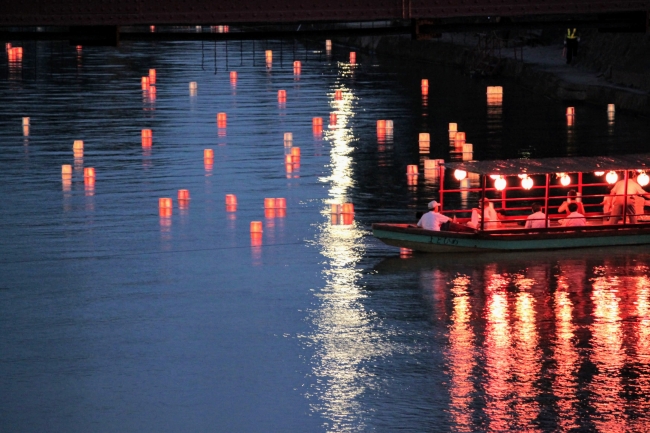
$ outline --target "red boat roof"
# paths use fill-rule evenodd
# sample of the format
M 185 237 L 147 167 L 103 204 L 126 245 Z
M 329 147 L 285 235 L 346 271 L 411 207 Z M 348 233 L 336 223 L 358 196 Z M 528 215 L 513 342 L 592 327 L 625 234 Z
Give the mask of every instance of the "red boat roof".
M 480 161 L 451 162 L 440 164 L 446 168 L 463 170 L 472 173 L 487 175 L 515 176 L 519 174 L 525 174 L 532 175 L 539 174 L 593 172 L 593 171 L 650 170 L 650 154 L 629 154 L 631 155 L 613 156 L 575 157 L 529 159 L 515 159 Z

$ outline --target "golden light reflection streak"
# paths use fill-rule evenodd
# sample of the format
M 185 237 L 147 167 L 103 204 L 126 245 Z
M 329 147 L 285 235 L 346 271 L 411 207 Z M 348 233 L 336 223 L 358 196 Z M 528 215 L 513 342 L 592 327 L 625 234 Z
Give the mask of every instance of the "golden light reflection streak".
M 476 365 L 475 354 L 475 337 L 470 322 L 472 320 L 470 300 L 467 289 L 470 284 L 470 278 L 466 276 L 458 276 L 452 282 L 453 286 L 451 290 L 454 296 L 452 301 L 453 307 L 449 332 L 449 348 L 447 355 L 449 361 L 450 377 L 450 411 L 455 431 L 462 432 L 473 432 L 473 428 L 471 402 L 474 391 L 472 371 Z
M 636 293 L 637 291 L 636 311 L 638 319 L 637 328 L 637 337 L 636 354 L 638 362 L 643 365 L 650 365 L 650 280 L 647 275 L 636 277 Z M 629 431 L 642 431 L 647 428 L 647 422 L 643 419 L 630 420 Z M 643 373 L 639 378 L 639 389 L 644 390 L 650 389 L 650 377 Z M 648 269 L 644 267 L 641 271 L 647 273 Z
M 509 316 L 506 289 L 509 283 L 508 278 L 497 273 L 491 272 L 486 269 L 486 288 L 487 302 L 485 340 L 485 351 L 487 379 L 486 389 L 487 401 L 485 410 L 489 421 L 489 431 L 509 431 L 512 424 L 512 415 L 509 403 L 513 392 L 511 379 L 512 361 L 511 337 L 509 327 Z
M 573 322 L 573 304 L 569 296 L 570 287 L 568 278 L 560 273 L 557 280 L 557 288 L 554 294 L 556 337 L 554 354 L 556 365 L 556 372 L 553 384 L 553 392 L 558 398 L 557 404 L 559 408 L 558 415 L 558 421 L 561 431 L 568 431 L 579 427 L 576 421 L 578 417 L 575 412 L 577 401 L 576 394 L 577 386 L 575 373 L 578 367 L 580 359 L 577 351 L 573 344 L 573 340 L 575 336 L 575 326 Z
M 618 290 L 624 288 L 619 278 L 611 275 L 612 270 L 606 266 L 599 271 L 600 275 L 593 280 L 592 300 L 594 305 L 594 322 L 592 326 L 592 360 L 599 370 L 592 380 L 593 404 L 597 414 L 593 421 L 598 431 L 609 432 L 627 432 L 625 409 L 625 402 L 622 398 L 621 370 L 625 362 L 625 354 L 623 346 L 623 334 L 619 307 Z
M 334 225 L 329 223 L 330 203 L 323 203 L 323 214 L 325 222 L 320 225 L 318 243 L 322 254 L 326 259 L 324 274 L 325 286 L 317 295 L 320 299 L 320 307 L 312 312 L 312 319 L 315 329 L 311 337 L 316 346 L 313 370 L 314 375 L 317 379 L 314 392 L 307 396 L 313 398 L 312 409 L 326 420 L 324 427 L 331 432 L 365 431 L 363 408 L 359 397 L 373 386 L 372 377 L 361 364 L 389 353 L 390 347 L 380 334 L 373 330 L 373 314 L 366 311 L 361 301 L 365 296 L 358 282 L 361 275 L 356 266 L 363 256 L 363 231 L 354 223 L 350 225 Z M 331 101 L 337 113 L 337 126 L 327 129 L 325 135 L 331 146 L 331 175 L 318 179 L 327 185 L 332 203 L 341 203 L 350 201 L 347 195 L 354 183 L 351 176 L 351 157 L 353 134 L 347 125 L 354 114 L 352 110 L 354 98 L 350 90 L 344 89 L 342 101 Z
M 517 422 L 522 430 L 531 431 L 537 430 L 534 426 L 534 421 L 539 412 L 538 391 L 535 384 L 539 378 L 541 355 L 538 348 L 538 337 L 535 314 L 535 300 L 530 291 L 535 284 L 535 280 L 521 275 L 517 275 L 514 282 L 520 291 L 516 297 L 515 311 L 517 320 L 513 325 L 513 341 L 516 347 L 517 361 L 513 368 L 517 375 L 517 383 L 515 391 L 518 395 L 518 402 L 515 409 Z

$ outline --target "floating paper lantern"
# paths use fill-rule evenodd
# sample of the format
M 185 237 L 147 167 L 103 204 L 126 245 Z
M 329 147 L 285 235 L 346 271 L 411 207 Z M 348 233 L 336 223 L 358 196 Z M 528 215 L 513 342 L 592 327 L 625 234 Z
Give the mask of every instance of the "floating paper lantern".
M 189 200 L 190 198 L 189 190 L 185 189 L 179 189 L 178 192 L 178 200 Z
M 473 144 L 469 143 L 464 143 L 462 146 L 462 159 L 463 161 L 467 161 L 472 160 L 473 154 Z
M 342 206 L 342 211 L 340 211 L 344 214 L 353 214 L 354 212 L 354 207 L 353 203 L 344 203 Z
M 190 92 L 196 92 L 197 88 L 197 82 L 190 82 L 189 84 L 189 88 Z
M 618 176 L 616 172 L 615 171 L 611 171 L 607 173 L 606 178 L 607 183 L 612 184 L 616 183 L 618 179 Z
M 225 204 L 228 205 L 237 205 L 237 200 L 236 195 L 232 194 L 227 194 L 225 197 Z
M 462 149 L 462 147 L 465 143 L 466 138 L 466 134 L 463 132 L 456 132 L 455 139 L 454 137 L 455 142 L 455 146 Z
M 293 141 L 293 137 L 292 132 L 285 132 L 284 135 L 284 142 L 291 142 Z
M 162 209 L 171 209 L 172 207 L 172 199 L 170 198 L 159 198 L 159 208 Z
M 286 102 L 286 90 L 278 90 L 278 101 L 281 102 Z
M 286 209 L 286 198 L 276 198 L 275 200 L 275 204 L 277 209 Z
M 494 181 L 495 189 L 496 189 L 500 191 L 504 190 L 506 188 L 507 184 L 506 179 L 500 176 Z
M 147 90 L 149 87 L 150 86 L 149 77 L 142 77 L 141 80 L 141 86 L 142 90 Z
M 418 173 L 418 165 L 407 165 L 407 174 L 410 175 L 417 175 Z
M 156 83 L 156 70 L 154 69 L 149 69 L 149 83 L 153 85 L 154 84 Z
M 352 213 L 343 213 L 341 216 L 341 224 L 344 225 L 352 225 L 354 221 L 354 214 Z
M 262 222 L 260 221 L 251 221 L 250 226 L 250 232 L 253 233 L 262 233 Z
M 322 128 L 323 122 L 322 118 L 318 117 L 313 117 L 312 122 L 313 133 L 316 134 L 322 133 Z
M 212 160 L 214 157 L 214 153 L 213 149 L 204 149 L 204 159 L 208 160 Z
M 342 206 L 339 204 L 331 204 L 331 213 L 333 214 L 337 214 L 341 213 L 342 209 Z
M 419 133 L 419 135 L 418 139 L 420 143 L 426 142 L 427 143 L 431 142 L 430 141 L 430 134 L 428 133 Z
M 64 164 L 66 165 L 62 165 L 62 176 L 71 176 L 72 174 L 72 166 L 68 164 Z
M 464 170 L 456 169 L 454 173 L 454 176 L 459 182 L 467 177 L 467 172 Z
M 350 64 L 356 64 L 356 52 L 350 52 L 350 57 L 349 55 L 350 60 Z
M 429 95 L 428 94 L 429 88 L 429 84 L 428 79 L 422 79 L 421 82 L 421 92 L 423 96 Z
M 342 90 L 335 90 L 335 94 L 334 99 L 337 100 L 342 100 Z
M 335 113 L 330 113 L 329 120 L 330 125 L 332 126 L 337 124 L 337 114 Z
M 276 206 L 275 198 L 265 198 L 264 201 L 264 208 L 267 209 L 274 209 Z
M 22 126 L 30 126 L 30 117 L 23 117 L 22 120 Z
M 84 169 L 84 177 L 87 178 L 87 177 L 94 178 L 95 176 L 95 169 L 92 167 L 87 167 L 85 168 Z
M 566 111 L 566 115 L 569 116 L 574 116 L 575 114 L 575 108 L 573 107 L 567 107 Z
M 73 150 L 83 150 L 84 146 L 84 144 L 82 140 L 75 140 L 73 143 Z
M 637 181 L 640 186 L 645 187 L 650 182 L 650 178 L 644 171 L 637 176 Z
M 608 104 L 607 109 L 607 113 L 615 113 L 615 104 Z
M 330 40 L 326 40 L 325 43 L 325 47 L 327 51 L 331 51 L 332 47 L 332 41 Z
M 393 130 L 393 121 L 391 120 L 385 120 L 386 130 L 388 134 L 392 134 Z
M 272 50 L 266 50 L 265 53 L 265 57 L 266 63 L 271 63 L 273 58 Z
M 231 71 L 230 74 L 230 80 L 231 84 L 236 84 L 238 77 L 238 73 L 235 71 Z
M 299 61 L 294 61 L 293 64 L 293 70 L 295 75 L 300 75 L 301 71 L 301 62 Z
M 141 137 L 144 138 L 152 138 L 152 130 L 150 129 L 142 129 L 141 133 Z
M 385 130 L 386 128 L 386 120 L 377 120 L 377 129 L 378 131 Z
M 563 186 L 567 186 L 571 184 L 571 177 L 567 174 L 562 174 L 560 178 L 560 182 Z
M 227 115 L 225 112 L 221 112 L 217 114 L 217 120 L 218 128 L 226 128 L 227 122 Z

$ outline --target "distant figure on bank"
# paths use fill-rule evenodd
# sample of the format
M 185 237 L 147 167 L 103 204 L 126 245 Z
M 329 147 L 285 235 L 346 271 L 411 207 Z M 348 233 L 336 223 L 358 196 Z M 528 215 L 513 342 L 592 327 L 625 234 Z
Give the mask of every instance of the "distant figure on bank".
M 586 226 L 586 219 L 584 215 L 578 211 L 578 204 L 574 202 L 569 204 L 569 209 L 570 213 L 564 221 L 564 226 L 567 227 Z
M 614 186 L 609 194 L 613 196 L 610 217 L 608 224 L 617 224 L 621 217 L 624 206 L 626 209 L 626 215 L 630 217 L 630 221 L 633 225 L 637 222 L 636 215 L 636 200 L 643 200 L 643 198 L 650 198 L 650 196 L 636 181 L 637 171 L 628 171 L 627 187 L 624 179 L 619 180 Z M 627 191 L 627 199 L 624 197 Z M 634 197 L 636 196 L 643 196 L 641 197 Z
M 532 214 L 528 216 L 524 227 L 528 229 L 531 228 L 535 229 L 540 228 L 546 228 L 546 216 L 544 212 L 542 212 L 542 206 L 538 203 L 534 203 L 532 206 Z
M 489 202 L 486 198 L 482 198 L 484 199 L 479 200 L 478 208 L 473 208 L 470 221 L 466 224 L 470 227 L 474 229 L 481 229 L 481 214 L 484 213 L 485 217 L 484 229 L 494 229 L 498 228 L 499 224 L 499 218 L 497 213 L 494 208 L 493 203 Z M 483 212 L 483 206 L 485 206 L 485 210 Z
M 568 191 L 567 196 L 567 200 L 561 204 L 558 209 L 558 213 L 566 212 L 567 216 L 568 216 L 570 212 L 569 208 L 569 204 L 574 203 L 578 204 L 578 212 L 584 215 L 585 213 L 584 207 L 583 203 L 577 200 L 577 195 L 576 191 L 572 189 Z
M 564 45 L 565 45 L 566 57 L 566 63 L 570 64 L 573 58 L 573 57 L 577 57 L 578 52 L 578 48 L 579 38 L 577 34 L 577 28 L 568 28 L 566 33 Z
M 447 222 L 451 220 L 450 218 L 438 212 L 439 204 L 434 200 L 428 203 L 428 208 L 430 211 L 426 213 L 422 216 L 417 224 L 417 226 L 427 230 L 439 231 L 442 224 Z

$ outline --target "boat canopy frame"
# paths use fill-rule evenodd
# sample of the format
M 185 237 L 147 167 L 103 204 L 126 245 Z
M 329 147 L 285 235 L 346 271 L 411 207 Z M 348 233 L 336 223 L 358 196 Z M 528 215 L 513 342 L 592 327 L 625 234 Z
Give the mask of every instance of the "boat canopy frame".
M 494 176 L 545 175 L 545 190 L 544 207 L 546 215 L 545 227 L 549 228 L 550 175 L 561 173 L 579 173 L 578 182 L 580 193 L 582 189 L 582 174 L 595 172 L 624 171 L 624 203 L 622 211 L 622 217 L 623 225 L 626 225 L 628 197 L 628 188 L 629 171 L 650 171 L 650 154 L 631 154 L 620 156 L 566 157 L 531 159 L 514 159 L 498 160 L 451 162 L 440 163 L 440 202 L 442 211 L 445 192 L 456 192 L 460 190 L 450 189 L 445 191 L 444 184 L 444 169 L 460 170 L 480 175 L 481 181 L 482 200 L 486 198 L 486 192 L 493 188 L 487 188 L 487 176 Z M 481 206 L 480 231 L 485 229 L 485 206 Z M 502 191 L 502 199 L 505 204 L 505 193 L 507 188 Z

